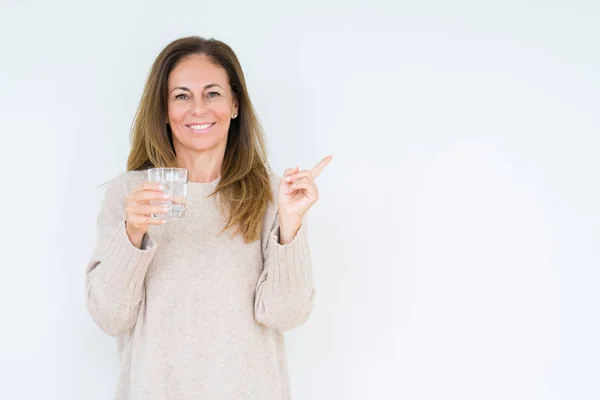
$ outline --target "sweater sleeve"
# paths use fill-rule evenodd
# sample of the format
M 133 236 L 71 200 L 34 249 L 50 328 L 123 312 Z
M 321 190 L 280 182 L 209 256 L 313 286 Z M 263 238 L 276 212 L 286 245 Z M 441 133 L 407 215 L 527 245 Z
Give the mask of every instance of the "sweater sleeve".
M 306 233 L 306 224 L 304 223 L 300 228 L 292 242 L 285 245 L 279 244 L 279 231 L 278 216 L 275 214 L 275 221 L 267 237 L 266 245 L 263 250 L 263 257 L 264 263 L 263 270 L 259 278 L 255 293 L 255 319 L 262 324 L 285 332 L 301 325 L 308 320 L 312 310 L 315 296 L 315 287 L 312 274 L 311 259 Z
M 141 250 L 132 245 L 126 233 L 125 218 L 125 197 L 124 188 L 119 183 L 119 179 L 114 179 L 107 187 L 97 220 L 96 231 L 96 241 L 92 256 L 86 267 L 86 308 L 98 326 L 107 333 L 114 336 L 128 332 L 132 329 L 135 323 L 144 293 L 144 280 L 147 269 L 156 251 L 157 246 L 148 234 L 144 236 Z

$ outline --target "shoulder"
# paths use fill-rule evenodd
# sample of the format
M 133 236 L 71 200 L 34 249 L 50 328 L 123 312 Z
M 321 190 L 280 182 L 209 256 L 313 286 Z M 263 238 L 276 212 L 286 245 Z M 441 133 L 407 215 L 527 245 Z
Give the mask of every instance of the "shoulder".
M 277 205 L 278 191 L 281 179 L 281 177 L 273 172 L 269 171 L 269 176 L 270 188 L 272 196 L 272 201 L 268 205 L 264 216 L 263 225 L 263 235 L 269 232 L 272 228 L 275 222 L 278 208 Z

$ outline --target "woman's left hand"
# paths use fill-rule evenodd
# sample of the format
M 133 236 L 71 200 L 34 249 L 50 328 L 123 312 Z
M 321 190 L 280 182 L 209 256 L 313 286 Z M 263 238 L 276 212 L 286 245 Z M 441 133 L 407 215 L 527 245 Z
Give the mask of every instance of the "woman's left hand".
M 280 183 L 278 198 L 278 206 L 281 229 L 296 230 L 301 226 L 303 216 L 317 202 L 319 193 L 316 185 L 314 181 L 320 174 L 325 167 L 329 164 L 333 157 L 328 155 L 311 169 L 299 171 L 298 167 L 286 169 Z

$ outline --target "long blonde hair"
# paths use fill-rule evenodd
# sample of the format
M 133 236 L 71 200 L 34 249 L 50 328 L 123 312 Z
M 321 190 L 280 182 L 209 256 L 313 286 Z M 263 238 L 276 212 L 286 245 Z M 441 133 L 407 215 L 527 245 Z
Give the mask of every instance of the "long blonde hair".
M 205 54 L 213 63 L 224 68 L 228 76 L 232 92 L 238 104 L 238 118 L 231 120 L 220 179 L 212 195 L 219 194 L 221 204 L 228 213 L 228 222 L 221 233 L 230 228 L 235 228 L 233 235 L 241 234 L 247 244 L 259 239 L 263 218 L 269 202 L 273 201 L 269 177 L 270 169 L 266 155 L 266 147 L 262 129 L 248 93 L 243 72 L 237 56 L 227 44 L 217 40 L 193 36 L 175 40 L 165 47 L 156 58 L 148 75 L 140 103 L 131 130 L 131 141 L 132 145 L 127 164 L 127 171 L 140 170 L 156 167 L 177 167 L 171 129 L 166 123 L 168 111 L 167 106 L 168 77 L 170 73 L 185 56 Z

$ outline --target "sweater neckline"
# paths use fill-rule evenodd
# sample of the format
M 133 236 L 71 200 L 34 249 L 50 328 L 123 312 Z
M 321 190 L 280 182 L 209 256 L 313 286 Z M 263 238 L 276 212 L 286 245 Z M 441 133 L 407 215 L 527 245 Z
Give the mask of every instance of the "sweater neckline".
M 220 176 L 214 180 L 210 182 L 187 182 L 187 197 L 191 199 L 201 199 L 206 197 L 212 193 L 217 186 L 221 178 Z

